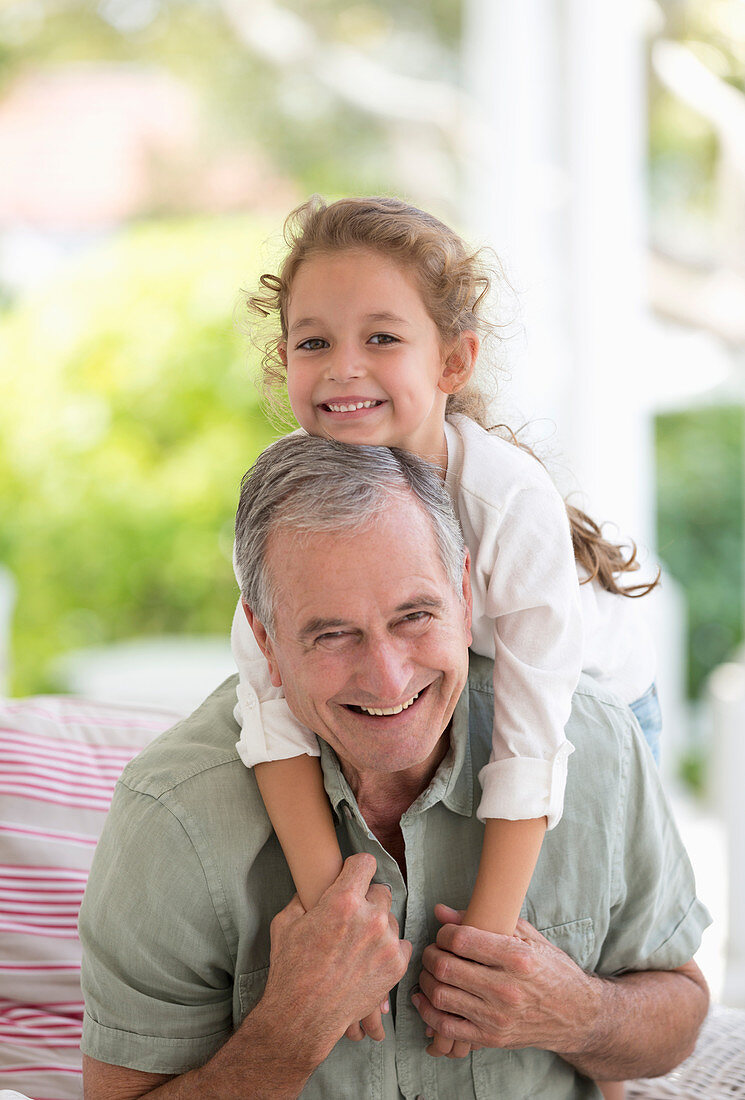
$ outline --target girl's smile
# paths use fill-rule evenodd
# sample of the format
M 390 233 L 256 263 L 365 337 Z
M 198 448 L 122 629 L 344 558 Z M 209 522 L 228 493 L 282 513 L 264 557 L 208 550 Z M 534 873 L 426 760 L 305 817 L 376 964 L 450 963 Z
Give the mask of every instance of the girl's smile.
M 435 323 L 427 312 L 415 279 L 408 268 L 374 250 L 356 249 L 330 254 L 318 254 L 303 262 L 294 277 L 287 306 L 288 341 L 279 349 L 287 370 L 288 395 L 296 419 L 309 434 L 331 437 L 347 443 L 400 446 L 442 466 L 447 458 L 443 427 L 447 395 L 464 385 L 471 373 L 473 356 L 461 354 L 462 340 L 454 342 L 459 351 L 445 347 Z

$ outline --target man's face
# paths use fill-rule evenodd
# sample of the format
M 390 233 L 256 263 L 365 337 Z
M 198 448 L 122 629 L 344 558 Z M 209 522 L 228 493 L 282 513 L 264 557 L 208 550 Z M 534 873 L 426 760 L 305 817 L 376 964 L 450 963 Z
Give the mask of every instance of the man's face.
M 390 773 L 418 767 L 433 758 L 466 681 L 470 640 L 471 604 L 468 565 L 464 569 L 461 592 L 456 593 L 448 581 L 438 555 L 430 521 L 415 500 L 394 498 L 372 526 L 349 532 L 325 532 L 302 536 L 280 527 L 270 536 L 267 561 L 275 586 L 275 636 L 269 639 L 259 626 L 257 637 L 265 652 L 275 685 L 282 684 L 289 705 L 298 719 L 330 745 L 347 768 L 359 773 Z

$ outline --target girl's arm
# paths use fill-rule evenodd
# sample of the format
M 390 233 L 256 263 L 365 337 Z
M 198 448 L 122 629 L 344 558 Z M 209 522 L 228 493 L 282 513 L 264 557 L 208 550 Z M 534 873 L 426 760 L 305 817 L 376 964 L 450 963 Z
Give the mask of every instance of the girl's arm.
M 241 737 L 236 747 L 245 765 L 253 770 L 269 817 L 279 840 L 305 911 L 312 908 L 341 871 L 342 860 L 330 807 L 323 783 L 317 738 L 294 717 L 288 706 L 282 689 L 272 684 L 267 663 L 239 600 L 234 618 L 231 636 L 232 650 L 239 672 L 237 717 L 241 724 Z
M 264 803 L 290 869 L 298 895 L 306 911 L 312 908 L 341 872 L 343 862 L 336 836 L 331 808 L 325 791 L 319 757 L 302 756 L 256 764 L 254 771 Z
M 543 818 L 510 821 L 494 818 L 486 819 L 484 837 L 476 883 L 462 923 L 487 931 L 510 936 L 514 933 L 523 903 L 540 851 L 548 819 Z

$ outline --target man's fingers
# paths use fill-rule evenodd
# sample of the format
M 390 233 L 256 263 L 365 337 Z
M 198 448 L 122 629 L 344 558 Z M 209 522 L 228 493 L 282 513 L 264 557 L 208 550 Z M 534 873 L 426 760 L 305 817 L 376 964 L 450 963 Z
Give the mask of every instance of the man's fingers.
M 517 923 L 515 937 L 529 943 L 542 944 L 551 946 L 549 941 L 532 925 L 524 919 L 520 918 Z
M 390 888 L 385 884 L 372 883 L 367 892 L 367 899 L 372 904 L 378 905 L 387 911 L 390 911 L 392 904 L 392 894 Z
M 346 1037 L 352 1041 L 360 1041 L 365 1038 L 365 1034 L 359 1022 L 354 1023 L 349 1025 L 345 1033 Z
M 436 979 L 428 970 L 423 970 L 419 976 L 419 984 L 422 991 L 432 1005 L 441 1011 L 453 1015 L 466 1017 L 472 1020 L 479 1018 L 482 1010 L 482 1004 L 478 995 L 459 987 L 457 984 L 444 984 Z
M 405 972 L 408 966 L 413 949 L 412 942 L 405 939 L 399 939 L 399 957 L 401 969 L 399 980 Z M 396 920 L 391 915 L 388 920 Z
M 527 931 L 531 926 L 527 925 L 525 934 L 507 936 L 488 932 L 469 926 L 457 926 L 453 924 L 443 924 L 438 933 L 436 943 L 439 948 L 463 958 L 492 967 L 496 967 L 516 975 L 524 974 L 530 967 L 535 951 L 536 936 L 542 938 L 534 929 L 535 936 L 528 936 Z
M 348 889 L 365 896 L 377 868 L 376 859 L 368 853 L 359 853 L 348 857 L 345 861 L 336 882 L 329 889 L 334 890 Z
M 423 1021 L 433 1029 L 434 1033 L 446 1040 L 461 1040 L 465 1042 L 477 1044 L 482 1038 L 477 1028 L 467 1020 L 436 1010 L 427 997 L 421 992 L 415 995 L 412 1000 Z
M 295 894 L 289 904 L 275 915 L 270 924 L 270 939 L 273 943 L 277 935 L 282 933 L 287 928 L 304 915 L 306 911 L 303 906 L 297 894 Z
M 364 1033 L 374 1040 L 381 1041 L 385 1038 L 385 1032 L 380 1011 L 376 1010 L 361 1021 L 361 1026 Z

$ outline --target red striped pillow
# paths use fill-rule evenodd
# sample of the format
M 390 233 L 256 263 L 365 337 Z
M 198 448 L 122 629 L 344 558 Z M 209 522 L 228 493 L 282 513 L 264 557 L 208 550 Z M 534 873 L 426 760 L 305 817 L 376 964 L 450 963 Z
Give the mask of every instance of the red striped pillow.
M 14 1089 L 36 1100 L 71 1100 L 82 1096 L 79 1046 L 83 1008 L 79 982 L 80 950 L 76 929 L 78 911 L 92 857 L 117 778 L 126 762 L 180 716 L 170 711 L 92 702 L 72 697 L 47 696 L 18 700 L 0 700 L 0 1089 Z

